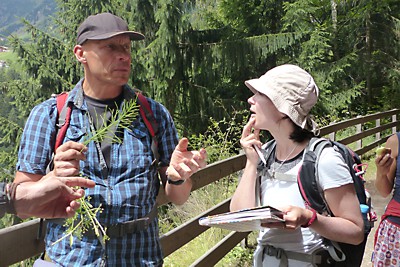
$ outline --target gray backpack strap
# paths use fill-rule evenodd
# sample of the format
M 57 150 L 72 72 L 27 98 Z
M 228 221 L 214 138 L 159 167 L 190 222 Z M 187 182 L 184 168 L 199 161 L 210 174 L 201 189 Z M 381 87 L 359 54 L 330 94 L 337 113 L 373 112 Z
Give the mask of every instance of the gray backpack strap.
M 255 188 L 256 203 L 256 207 L 261 205 L 261 179 L 263 175 L 267 172 L 268 168 L 268 167 L 263 164 L 261 160 L 260 159 L 259 164 L 257 170 L 257 175 L 258 175 Z M 263 145 L 261 151 L 267 163 L 269 161 L 268 160 L 274 150 L 276 146 L 276 142 L 275 140 L 271 140 L 269 141 Z
M 332 146 L 330 140 L 329 140 L 325 138 L 313 137 L 310 141 L 308 146 L 306 147 L 305 152 L 310 151 L 314 151 L 315 155 L 316 155 L 315 174 L 316 179 L 319 184 L 318 167 L 318 166 L 321 154 L 323 149 L 328 146 Z M 305 154 L 304 152 L 303 156 Z

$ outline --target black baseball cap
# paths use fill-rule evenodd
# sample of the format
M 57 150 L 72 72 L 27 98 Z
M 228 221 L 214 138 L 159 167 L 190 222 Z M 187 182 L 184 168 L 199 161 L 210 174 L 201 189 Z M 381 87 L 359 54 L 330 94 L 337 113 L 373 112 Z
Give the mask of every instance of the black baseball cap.
M 143 34 L 133 31 L 129 31 L 127 23 L 121 18 L 110 13 L 99 13 L 101 14 L 92 15 L 86 18 L 80 26 L 79 25 L 77 36 L 77 44 L 81 45 L 88 40 L 101 40 L 110 38 L 119 35 L 124 34 L 129 35 L 131 40 L 141 40 L 145 38 Z

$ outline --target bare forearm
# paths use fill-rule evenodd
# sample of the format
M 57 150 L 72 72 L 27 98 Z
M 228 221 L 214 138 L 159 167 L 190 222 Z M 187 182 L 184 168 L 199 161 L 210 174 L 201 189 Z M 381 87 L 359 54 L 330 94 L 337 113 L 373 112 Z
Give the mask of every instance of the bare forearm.
M 31 174 L 23 172 L 17 171 L 15 176 L 14 181 L 16 183 L 30 182 L 35 181 L 39 181 L 43 176 L 44 175 L 35 174 Z
M 337 217 L 329 217 L 318 214 L 317 219 L 310 227 L 315 231 L 326 238 L 334 241 L 347 243 L 356 245 L 362 242 L 364 237 L 363 226 L 359 223 L 357 224 L 343 218 Z
M 381 196 L 386 197 L 391 194 L 393 187 L 393 181 L 390 180 L 387 175 L 382 175 L 377 172 L 375 183 L 375 186 Z
M 165 193 L 168 200 L 177 205 L 181 205 L 185 203 L 189 197 L 192 187 L 192 182 L 190 178 L 186 180 L 185 181 L 185 182 L 179 185 L 175 185 L 167 183 L 166 182 L 165 189 Z
M 254 207 L 256 204 L 255 196 L 255 192 L 257 177 L 257 165 L 254 164 L 248 161 L 244 170 L 238 186 L 231 200 L 230 207 L 231 211 Z

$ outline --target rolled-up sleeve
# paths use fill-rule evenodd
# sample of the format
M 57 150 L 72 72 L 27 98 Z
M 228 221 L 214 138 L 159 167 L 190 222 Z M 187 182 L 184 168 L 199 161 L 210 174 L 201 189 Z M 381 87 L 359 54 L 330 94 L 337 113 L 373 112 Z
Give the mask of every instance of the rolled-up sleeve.
M 52 156 L 55 139 L 56 127 L 56 121 L 57 113 L 56 104 L 54 99 L 49 99 L 33 108 L 29 116 L 24 128 L 20 143 L 18 155 L 18 160 L 16 168 L 19 171 L 35 174 L 45 174 L 46 168 L 50 161 Z

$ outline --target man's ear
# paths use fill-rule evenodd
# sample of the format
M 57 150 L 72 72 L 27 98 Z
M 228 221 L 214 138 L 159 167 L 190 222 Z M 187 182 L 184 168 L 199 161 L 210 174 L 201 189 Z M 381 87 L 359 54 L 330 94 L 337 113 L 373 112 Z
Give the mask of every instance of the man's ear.
M 76 45 L 74 48 L 74 52 L 75 56 L 80 63 L 86 63 L 87 61 L 85 56 L 84 55 L 84 50 L 82 46 L 80 45 Z

